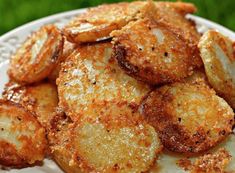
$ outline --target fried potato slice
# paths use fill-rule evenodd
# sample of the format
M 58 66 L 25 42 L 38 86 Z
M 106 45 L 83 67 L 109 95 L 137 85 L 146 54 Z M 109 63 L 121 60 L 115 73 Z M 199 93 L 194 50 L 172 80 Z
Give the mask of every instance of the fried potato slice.
M 191 13 L 191 14 L 196 12 L 197 10 L 197 9 L 194 4 L 190 3 L 182 2 L 168 2 L 160 1 L 156 1 L 155 4 L 160 12 L 161 12 L 161 15 L 165 16 L 169 15 L 170 12 L 172 15 L 172 11 L 175 11 L 181 15 L 183 15 L 183 16 L 189 13 Z M 166 13 L 163 15 L 163 11 L 169 10 L 168 11 L 168 13 Z M 180 18 L 182 17 L 178 17 L 176 18 Z M 177 15 L 176 13 L 175 15 Z
M 6 166 L 14 166 L 21 167 L 26 165 L 36 163 L 34 162 L 43 160 L 47 146 L 46 134 L 44 129 L 37 121 L 32 114 L 28 112 L 19 105 L 9 101 L 0 100 L 0 164 Z
M 125 74 L 111 57 L 112 47 L 111 43 L 101 43 L 97 44 L 86 45 L 78 47 L 76 51 L 69 57 L 62 66 L 59 77 L 57 80 L 59 98 L 60 102 L 59 104 L 65 111 L 67 115 L 74 119 L 81 114 L 86 114 L 85 112 L 89 111 L 89 105 L 100 102 L 105 101 L 110 101 L 114 100 L 119 101 L 125 101 L 134 106 L 138 106 L 141 100 L 146 93 L 150 91 L 149 86 L 138 81 Z
M 110 38 L 110 33 L 114 30 L 119 29 L 125 25 L 130 21 L 135 19 L 137 15 L 139 16 L 142 12 L 144 16 L 144 14 L 150 12 L 154 5 L 151 1 L 143 2 L 137 1 L 130 3 L 124 3 L 109 4 L 101 5 L 97 7 L 91 8 L 85 13 L 78 16 L 67 25 L 64 28 L 64 33 L 69 41 L 76 43 L 89 42 L 94 42 Z
M 188 76 L 193 73 L 193 68 L 200 65 L 201 60 L 197 58 L 194 50 L 188 45 L 186 40 L 180 35 L 175 32 L 174 33 L 174 29 L 164 23 L 155 21 L 149 18 L 145 18 L 128 24 L 119 31 L 115 31 L 110 35 L 114 36 L 113 42 L 114 44 L 113 55 L 117 60 L 121 68 L 125 70 L 128 74 L 134 77 L 139 80 L 146 82 L 150 84 L 159 84 L 171 82 L 180 80 Z
M 234 115 L 233 111 L 227 103 L 221 98 L 216 95 L 213 89 L 211 89 L 203 83 L 175 83 L 170 85 L 166 85 L 151 92 L 143 102 L 141 111 L 149 123 L 154 126 L 159 133 L 160 138 L 164 146 L 169 150 L 180 153 L 188 154 L 188 155 L 205 151 L 213 147 L 227 137 L 232 131 L 232 127 L 234 124 Z
M 193 13 L 196 12 L 196 8 L 193 4 L 189 3 L 175 2 L 155 2 L 156 8 L 154 18 L 155 20 L 163 22 L 168 25 L 170 26 L 168 27 L 174 28 L 175 33 L 176 32 L 189 42 L 189 47 L 190 45 L 192 49 L 195 49 L 195 53 L 197 53 L 197 58 L 199 58 L 199 53 L 197 47 L 197 45 L 201 36 L 197 31 L 195 24 L 193 21 L 186 19 L 185 15 L 189 13 Z
M 11 59 L 10 66 L 8 72 L 9 76 L 15 80 L 22 83 L 32 83 L 37 82 L 47 77 L 51 72 L 55 66 L 59 55 L 61 54 L 63 45 L 63 38 L 59 30 L 53 25 L 48 25 L 42 27 L 31 35 L 16 52 Z
M 54 140 L 56 145 L 52 146 L 52 150 L 56 156 L 58 163 L 62 163 L 62 166 L 67 165 L 65 169 L 69 170 L 67 167 L 79 169 L 83 172 L 105 172 L 109 173 L 114 172 L 144 172 L 148 170 L 154 161 L 157 155 L 162 149 L 159 138 L 153 127 L 147 124 L 136 110 L 132 108 L 125 102 L 120 103 L 114 102 L 102 102 L 104 103 L 95 104 L 95 109 L 85 116 L 72 124 L 67 126 L 64 131 L 59 131 L 59 136 L 56 129 L 53 136 L 57 135 Z M 70 151 L 71 153 L 70 160 L 64 161 L 69 158 L 67 154 L 65 157 L 59 155 L 66 153 L 65 151 Z M 69 136 L 69 140 L 65 138 Z
M 231 107 L 235 109 L 235 49 L 231 40 L 218 32 L 211 30 L 210 30 L 204 34 L 201 39 L 199 45 L 199 47 L 201 55 L 209 82 L 213 88 L 217 91 L 219 95 L 225 99 L 231 106 Z
M 61 69 L 61 65 L 66 59 L 74 50 L 76 46 L 76 45 L 66 40 L 64 42 L 62 54 L 58 57 L 58 63 L 57 61 L 56 65 L 52 71 L 49 75 L 48 77 L 50 81 L 55 82 L 59 75 L 60 69 Z
M 58 105 L 58 98 L 57 89 L 55 85 L 47 82 L 44 82 L 37 84 L 26 86 L 21 86 L 21 85 L 14 82 L 9 82 L 6 86 L 3 94 L 3 98 L 20 104 L 26 109 L 31 112 L 35 113 L 36 116 L 39 122 L 47 129 L 50 124 L 50 120 L 55 112 Z

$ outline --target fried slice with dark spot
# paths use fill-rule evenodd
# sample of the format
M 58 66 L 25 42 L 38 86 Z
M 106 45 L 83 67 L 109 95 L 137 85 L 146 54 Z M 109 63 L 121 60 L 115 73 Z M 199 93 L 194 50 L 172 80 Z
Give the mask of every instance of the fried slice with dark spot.
M 136 16 L 143 15 L 146 13 L 151 12 L 154 5 L 155 4 L 150 1 L 143 2 L 139 1 L 135 1 L 137 2 L 125 3 L 127 2 L 112 4 L 107 4 L 92 8 L 88 9 L 88 11 L 72 20 L 69 24 L 64 27 L 64 32 L 69 41 L 76 43 L 89 42 L 94 42 L 105 39 L 110 38 L 110 33 L 114 30 L 119 29 L 124 26 L 130 21 L 135 19 Z
M 47 77 L 51 72 L 55 66 L 60 55 L 62 51 L 63 45 L 63 39 L 62 35 L 56 26 L 52 25 L 47 25 L 42 27 L 31 35 L 16 52 L 12 57 L 10 62 L 10 66 L 8 72 L 9 76 L 15 80 L 21 83 L 32 83 L 37 82 Z
M 121 172 L 125 173 L 132 172 L 144 172 L 148 170 L 153 163 L 157 155 L 162 149 L 159 138 L 153 127 L 147 124 L 136 110 L 134 110 L 125 102 L 120 103 L 114 102 L 105 102 L 93 105 L 94 109 L 90 109 L 90 113 L 80 119 L 69 125 L 63 125 L 62 130 L 54 130 L 50 137 L 55 142 L 51 147 L 54 155 L 57 161 L 65 170 L 69 170 L 75 172 L 74 170 L 81 170 L 81 172 L 101 172 L 108 173 Z
M 35 163 L 37 161 L 42 161 L 44 158 L 46 152 L 47 146 L 46 134 L 44 129 L 32 114 L 19 105 L 9 101 L 0 100 L 0 164 L 6 166 L 11 166 L 22 167 L 31 164 Z
M 112 32 L 112 36 L 114 36 L 113 43 L 114 44 L 113 51 L 113 55 L 117 60 L 121 68 L 125 70 L 128 74 L 134 77 L 139 80 L 146 82 L 153 85 L 157 84 L 161 84 L 180 80 L 192 74 L 194 68 L 201 65 L 201 60 L 197 56 L 192 48 L 188 45 L 186 40 L 180 35 L 175 32 L 173 28 L 169 26 L 162 22 L 157 22 L 148 18 L 144 18 L 130 23 L 121 29 L 122 30 Z
M 125 101 L 134 106 L 138 106 L 145 94 L 149 92 L 150 90 L 149 86 L 134 79 L 123 72 L 119 67 L 115 60 L 111 58 L 112 47 L 111 43 L 107 42 L 108 43 L 100 43 L 80 46 L 67 58 L 65 62 L 62 66 L 59 77 L 57 80 L 59 98 L 60 102 L 60 106 L 64 109 L 67 115 L 74 119 L 81 114 L 86 114 L 85 112 L 89 111 L 89 106 L 94 103 L 98 103 L 104 101 L 110 101 L 114 100 L 119 101 Z
M 4 98 L 13 102 L 21 104 L 23 107 L 31 112 L 35 113 L 36 116 L 39 122 L 47 129 L 50 123 L 50 120 L 55 112 L 58 105 L 58 98 L 57 89 L 55 85 L 47 82 L 44 82 L 32 85 L 23 86 L 17 83 L 13 82 L 8 82 L 10 83 L 6 84 L 5 90 L 3 93 L 3 98 Z
M 221 98 L 216 95 L 214 90 L 211 89 L 203 83 L 196 83 L 192 84 L 182 83 L 175 83 L 170 85 L 166 85 L 155 90 L 150 93 L 143 102 L 141 111 L 149 123 L 154 126 L 159 133 L 160 138 L 164 146 L 169 150 L 180 153 L 188 154 L 199 153 L 208 150 L 226 138 L 232 131 L 232 127 L 234 123 L 234 115 L 233 111 L 227 103 Z
M 154 19 L 155 20 L 163 22 L 171 27 L 175 29 L 176 32 L 187 40 L 189 45 L 193 49 L 195 49 L 195 54 L 196 52 L 198 57 L 199 55 L 199 51 L 198 53 L 197 45 L 201 36 L 197 31 L 195 24 L 193 21 L 186 19 L 186 14 L 196 12 L 196 7 L 192 4 L 188 3 L 176 2 L 155 2 L 156 8 L 155 12 Z

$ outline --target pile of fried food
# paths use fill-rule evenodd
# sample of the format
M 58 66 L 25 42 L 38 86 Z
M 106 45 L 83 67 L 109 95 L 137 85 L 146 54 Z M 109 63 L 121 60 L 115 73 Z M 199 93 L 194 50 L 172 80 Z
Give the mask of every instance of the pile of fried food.
M 196 11 L 195 5 L 189 3 L 175 2 L 134 1 L 130 3 L 126 2 L 95 7 L 76 17 L 63 28 L 59 29 L 54 25 L 47 25 L 42 27 L 28 38 L 12 57 L 8 72 L 10 80 L 6 85 L 0 105 L 0 164 L 4 166 L 20 168 L 36 164 L 46 157 L 53 158 L 65 172 L 103 172 L 107 173 L 116 172 L 128 173 L 155 172 L 165 172 L 173 165 L 179 166 L 175 169 L 190 172 L 234 172 L 235 158 L 235 138 L 233 133 L 235 100 L 235 47 L 232 41 L 218 32 L 210 30 L 202 35 L 198 32 L 193 21 L 186 19 L 185 15 Z M 175 162 L 166 162 L 167 158 Z

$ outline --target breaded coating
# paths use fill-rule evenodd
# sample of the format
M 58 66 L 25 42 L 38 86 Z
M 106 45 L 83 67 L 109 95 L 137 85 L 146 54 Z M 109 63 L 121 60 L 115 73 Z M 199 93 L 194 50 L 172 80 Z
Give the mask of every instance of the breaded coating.
M 0 165 L 22 167 L 26 165 L 35 163 L 36 161 L 40 161 L 44 159 L 45 152 L 47 147 L 47 143 L 45 131 L 43 127 L 39 123 L 33 115 L 25 110 L 24 108 L 19 105 L 9 101 L 0 100 Z
M 153 85 L 157 84 L 161 84 L 180 80 L 192 74 L 194 67 L 200 66 L 201 60 L 197 58 L 197 54 L 195 54 L 195 50 L 191 48 L 185 39 L 180 35 L 170 26 L 165 24 L 165 23 L 152 20 L 149 18 L 144 18 L 130 23 L 124 27 L 119 31 L 112 32 L 112 36 L 114 36 L 113 42 L 114 46 L 113 51 L 113 55 L 117 60 L 121 68 L 125 70 L 129 74 L 137 79 Z
M 168 27 L 174 28 L 175 33 L 176 32 L 189 42 L 189 46 L 191 46 L 191 48 L 195 50 L 195 57 L 199 59 L 200 59 L 199 54 L 197 47 L 197 45 L 201 36 L 197 31 L 195 24 L 193 21 L 186 19 L 185 15 L 188 13 L 192 13 L 196 12 L 196 7 L 192 4 L 188 3 L 176 2 L 155 2 L 156 8 L 154 18 L 155 20 L 163 22 L 168 25 L 170 26 Z
M 73 168 L 80 169 L 80 172 L 101 172 L 105 173 L 120 172 L 126 173 L 133 172 L 139 173 L 147 171 L 153 163 L 157 155 L 162 149 L 159 138 L 153 127 L 147 124 L 141 117 L 139 113 L 124 102 L 120 103 L 114 102 L 102 102 L 104 103 L 95 104 L 95 109 L 81 119 L 68 126 L 66 130 L 59 131 L 58 140 L 55 136 L 56 145 L 52 146 L 52 150 L 57 159 L 58 164 L 63 163 L 59 166 L 67 166 L 64 169 L 68 170 L 68 166 L 73 169 Z M 64 157 L 59 155 L 66 153 L 65 151 L 70 151 L 71 155 L 69 160 L 66 161 L 69 153 Z M 58 131 L 54 130 L 54 137 Z M 66 139 L 67 135 L 70 139 Z
M 9 76 L 15 80 L 21 83 L 32 83 L 37 82 L 47 77 L 51 72 L 55 66 L 60 55 L 62 51 L 63 45 L 63 38 L 59 30 L 53 25 L 47 25 L 42 27 L 37 31 L 32 34 L 22 45 L 16 52 L 12 57 L 8 71 Z
M 203 156 L 198 158 L 193 164 L 191 169 L 191 173 L 221 173 L 225 172 L 225 169 L 228 165 L 231 160 L 231 155 L 229 155 L 228 151 L 222 148 L 216 152 L 211 154 L 207 154 Z
M 61 68 L 61 65 L 66 59 L 74 50 L 76 46 L 76 45 L 66 40 L 65 39 L 62 53 L 58 58 L 58 61 L 56 65 L 52 71 L 49 75 L 48 77 L 50 81 L 55 82 L 59 75 L 59 72 Z
M 72 158 L 73 153 L 69 144 L 70 135 L 69 134 L 69 127 L 72 123 L 71 119 L 61 112 L 58 112 L 51 120 L 51 127 L 49 131 L 48 138 L 51 151 L 52 155 L 53 158 L 56 162 L 65 172 L 70 173 L 78 173 L 82 172 L 78 165 L 74 163 L 72 165 L 70 162 Z
M 31 112 L 35 113 L 36 116 L 39 122 L 47 129 L 50 123 L 50 120 L 55 112 L 58 105 L 58 97 L 57 90 L 56 86 L 52 84 L 47 82 L 43 82 L 41 83 L 28 86 L 21 86 L 21 85 L 14 82 L 8 82 L 10 83 L 6 84 L 5 90 L 3 93 L 3 98 L 4 98 L 13 102 L 21 104 L 24 108 Z
M 188 173 L 194 170 L 195 173 L 195 163 L 202 163 L 206 164 L 200 164 L 202 169 L 196 173 L 203 173 L 211 168 L 216 168 L 217 165 L 220 166 L 221 170 L 215 170 L 215 172 L 211 171 L 210 173 L 233 173 L 235 170 L 235 146 L 234 148 L 235 140 L 235 135 L 231 134 L 220 144 L 218 145 L 214 148 L 205 153 L 200 154 L 192 157 L 187 157 L 181 154 L 173 153 L 165 150 L 159 155 L 158 159 L 151 169 L 150 168 L 149 173 L 162 173 L 171 172 L 184 173 Z M 205 165 L 209 165 L 211 165 L 207 167 Z
M 200 69 L 196 69 L 194 70 L 192 75 L 184 79 L 185 82 L 190 83 L 194 83 L 203 82 L 208 85 L 209 85 L 208 79 L 207 78 L 206 73 L 204 68 L 198 68 Z
M 233 46 L 233 42 L 228 38 L 217 32 L 217 31 L 210 30 L 204 34 L 200 40 L 199 47 L 201 55 L 209 82 L 214 89 L 216 90 L 218 94 L 222 97 L 229 103 L 231 107 L 235 109 L 235 49 Z
M 98 44 L 94 44 L 81 46 L 77 48 L 75 52 L 69 57 L 62 66 L 59 77 L 57 80 L 59 98 L 60 102 L 59 104 L 72 119 L 76 119 L 80 114 L 86 114 L 85 112 L 89 111 L 88 107 L 94 103 L 98 103 L 104 101 L 110 101 L 114 100 L 119 101 L 127 101 L 130 105 L 138 107 L 141 100 L 146 93 L 150 91 L 149 86 L 138 81 L 125 74 L 111 57 L 112 47 L 111 43 L 100 43 Z
M 183 15 L 183 16 L 189 13 L 191 13 L 191 14 L 196 12 L 197 10 L 197 9 L 194 4 L 190 3 L 182 2 L 176 1 L 178 2 L 168 2 L 160 1 L 156 1 L 155 4 L 157 7 L 160 12 L 161 10 L 161 15 L 163 15 L 163 10 L 168 10 L 168 13 L 164 14 L 164 16 L 169 15 L 169 10 L 171 14 L 172 11 L 175 11 L 181 15 Z M 176 13 L 175 15 L 177 15 Z
M 141 111 L 149 123 L 154 126 L 157 131 L 163 144 L 168 150 L 188 155 L 205 151 L 213 147 L 227 137 L 232 131 L 232 127 L 234 124 L 234 115 L 233 111 L 227 103 L 221 98 L 216 95 L 214 90 L 209 88 L 207 85 L 202 82 L 200 83 L 175 83 L 170 85 L 166 85 L 155 90 L 150 93 L 143 102 L 141 107 Z
M 139 1 L 134 1 L 136 2 L 126 3 L 127 2 L 113 4 L 109 4 L 101 5 L 97 7 L 91 8 L 85 13 L 78 16 L 74 19 L 67 25 L 64 27 L 63 31 L 69 41 L 76 43 L 90 42 L 94 42 L 110 38 L 110 33 L 114 30 L 119 29 L 124 26 L 130 21 L 134 20 L 138 16 L 143 15 L 152 11 L 151 8 L 153 8 L 155 4 L 150 1 L 143 2 Z

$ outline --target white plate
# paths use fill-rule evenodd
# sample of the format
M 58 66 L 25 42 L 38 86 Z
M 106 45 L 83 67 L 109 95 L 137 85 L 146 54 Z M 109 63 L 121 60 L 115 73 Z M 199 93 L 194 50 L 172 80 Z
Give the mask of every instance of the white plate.
M 59 27 L 61 27 L 71 19 L 71 18 L 84 12 L 87 9 L 79 9 L 81 10 L 76 10 L 57 14 L 34 21 L 17 28 L 7 33 L 0 37 L 0 94 L 3 90 L 4 85 L 8 80 L 6 72 L 8 67 L 9 59 L 11 55 L 20 45 L 26 38 L 31 32 L 37 30 L 40 26 L 51 23 L 55 23 Z M 13 169 L 6 171 L 0 170 L 0 172 L 5 173 L 32 173 L 30 172 L 39 173 L 46 173 L 44 172 L 50 173 L 54 172 L 58 173 L 62 173 L 61 169 L 52 161 L 46 158 L 42 166 L 38 166 L 17 170 L 18 169 Z M 235 33 L 226 28 L 222 26 L 205 19 L 191 15 L 186 16 L 195 21 L 197 25 L 198 31 L 202 33 L 211 28 L 217 30 L 226 35 L 235 41 Z

